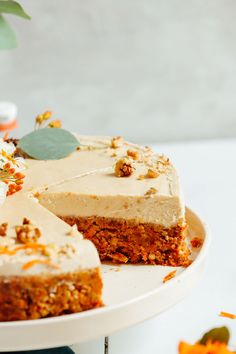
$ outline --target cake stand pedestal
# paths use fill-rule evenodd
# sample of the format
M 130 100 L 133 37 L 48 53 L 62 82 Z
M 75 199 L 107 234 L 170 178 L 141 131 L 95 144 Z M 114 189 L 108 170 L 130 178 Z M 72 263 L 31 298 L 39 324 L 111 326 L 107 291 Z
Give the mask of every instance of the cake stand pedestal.
M 203 246 L 199 249 L 192 250 L 193 263 L 187 268 L 176 268 L 177 272 L 174 278 L 163 284 L 163 279 L 174 267 L 153 266 L 139 265 L 138 266 L 128 265 L 117 266 L 111 265 L 103 265 L 102 268 L 104 284 L 104 297 L 105 307 L 76 314 L 67 315 L 58 317 L 35 320 L 15 322 L 4 322 L 0 323 L 0 352 L 5 352 L 52 348 L 75 345 L 76 343 L 76 348 L 83 347 L 83 343 L 107 336 L 117 331 L 127 328 L 159 314 L 163 312 L 183 299 L 195 286 L 201 277 L 204 269 L 208 253 L 209 239 L 209 234 L 206 227 L 199 218 L 198 216 L 188 209 L 186 209 L 186 215 L 189 226 L 188 231 L 188 238 L 190 239 L 195 236 L 203 238 Z M 109 353 L 107 345 L 106 354 Z M 104 354 L 104 347 L 101 353 Z

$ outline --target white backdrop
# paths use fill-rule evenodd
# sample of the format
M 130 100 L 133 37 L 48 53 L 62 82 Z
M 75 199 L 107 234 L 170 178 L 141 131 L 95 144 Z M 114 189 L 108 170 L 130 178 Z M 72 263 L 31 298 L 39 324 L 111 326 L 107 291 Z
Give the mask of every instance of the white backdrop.
M 45 109 L 53 109 L 56 117 L 63 119 L 65 127 L 82 133 L 99 134 L 120 134 L 137 141 L 155 141 L 236 136 L 236 104 L 235 100 L 236 86 L 236 0 L 144 0 L 66 0 L 23 0 L 21 1 L 32 18 L 30 22 L 8 17 L 17 32 L 19 40 L 19 49 L 0 53 L 0 100 L 12 100 L 19 106 L 21 123 L 20 133 L 32 127 L 35 114 Z

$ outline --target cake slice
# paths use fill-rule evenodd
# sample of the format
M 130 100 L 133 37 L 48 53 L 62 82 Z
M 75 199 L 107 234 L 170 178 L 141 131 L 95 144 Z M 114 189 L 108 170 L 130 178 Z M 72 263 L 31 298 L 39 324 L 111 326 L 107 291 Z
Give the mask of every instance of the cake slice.
M 99 257 L 95 248 L 91 242 L 83 239 L 82 235 L 41 206 L 33 199 L 20 193 L 8 198 L 1 210 L 0 219 L 0 321 L 25 320 L 54 316 L 86 310 L 97 307 L 102 306 L 102 286 Z
M 87 173 L 82 173 L 70 179 L 47 188 L 38 195 L 39 203 L 70 225 L 76 224 L 85 237 L 94 243 L 99 253 L 101 260 L 122 263 L 140 263 L 179 266 L 188 265 L 188 252 L 185 241 L 185 210 L 180 189 L 178 176 L 173 166 L 167 158 L 161 155 L 154 154 L 149 148 L 142 148 L 124 141 L 118 142 L 104 140 L 102 149 L 92 144 L 94 139 L 90 138 L 90 145 L 84 145 L 82 151 L 78 153 L 77 160 L 78 168 L 83 169 L 84 151 L 89 160 L 94 155 L 94 163 L 99 165 L 99 159 L 106 162 L 102 167 L 95 170 L 90 169 Z M 107 157 L 107 161 L 103 158 Z

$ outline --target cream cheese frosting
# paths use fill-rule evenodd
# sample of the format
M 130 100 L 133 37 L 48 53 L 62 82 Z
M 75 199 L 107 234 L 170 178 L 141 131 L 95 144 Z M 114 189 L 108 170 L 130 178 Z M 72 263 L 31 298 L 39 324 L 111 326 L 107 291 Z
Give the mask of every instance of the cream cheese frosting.
M 82 217 L 95 216 L 134 219 L 140 222 L 156 223 L 168 227 L 176 224 L 184 219 L 184 205 L 180 188 L 178 176 L 172 164 L 168 164 L 163 170 L 157 178 L 146 178 L 140 179 L 140 176 L 145 176 L 147 170 L 162 160 L 162 156 L 155 154 L 147 148 L 125 142 L 119 148 L 113 149 L 109 147 L 112 139 L 102 139 L 84 138 L 80 137 L 79 140 L 96 149 L 80 151 L 77 157 L 77 170 L 74 177 L 70 179 L 47 188 L 48 189 L 39 195 L 39 202 L 53 213 L 60 216 L 76 216 Z M 126 178 L 117 178 L 114 174 L 114 165 L 117 160 L 127 155 L 127 150 L 132 150 L 137 151 L 139 157 L 132 162 L 134 166 L 134 173 L 130 176 Z M 89 164 L 89 170 L 86 163 L 90 160 L 92 154 L 96 161 L 96 166 Z M 148 196 L 148 190 L 154 190 L 157 192 Z
M 22 191 L 8 198 L 0 210 L 0 223 L 8 223 L 7 235 L 0 238 L 0 275 L 22 275 L 48 273 L 55 274 L 96 267 L 100 264 L 99 258 L 96 250 L 91 242 L 83 239 L 81 233 L 74 234 L 74 230 L 56 216 L 95 216 L 134 219 L 141 222 L 156 223 L 168 227 L 184 221 L 184 206 L 179 185 L 178 177 L 173 165 L 160 155 L 154 153 L 148 148 L 144 148 L 124 141 L 118 146 L 112 146 L 110 137 L 89 137 L 77 135 L 81 145 L 80 149 L 66 158 L 60 160 L 40 161 L 31 159 L 27 160 L 28 167 L 24 187 Z M 38 242 L 45 246 L 46 251 L 36 253 L 27 249 L 18 250 L 14 256 L 1 252 L 5 247 L 13 252 L 19 244 L 16 239 L 15 227 L 20 224 L 25 216 L 42 231 Z M 116 177 L 114 173 L 114 166 L 117 160 L 126 156 L 128 150 L 136 151 L 137 159 L 131 161 L 135 172 L 129 177 Z M 37 258 L 42 261 L 47 260 L 49 255 L 44 253 L 50 253 L 50 261 L 55 267 L 41 263 L 36 263 L 31 267 L 24 269 L 25 263 L 33 261 Z M 147 178 L 147 170 L 154 167 L 159 171 L 157 178 Z
M 0 218 L 0 224 L 3 222 L 8 222 L 8 229 L 6 237 L 0 237 L 0 275 L 8 276 L 11 275 L 24 275 L 44 273 L 50 272 L 54 274 L 70 272 L 97 267 L 100 265 L 99 257 L 95 248 L 91 242 L 83 239 L 82 235 L 45 209 L 36 201 L 26 195 L 22 195 L 22 193 L 18 193 L 8 198 L 2 208 Z M 29 249 L 17 251 L 15 255 L 2 254 L 1 251 L 6 246 L 11 252 L 19 247 L 16 237 L 15 226 L 21 224 L 24 217 L 27 217 L 35 225 L 40 228 L 41 236 L 38 241 L 38 244 L 46 246 L 44 252 L 33 252 Z M 50 257 L 50 262 L 59 267 L 47 267 L 43 264 L 37 263 L 28 269 L 23 269 L 25 264 L 36 259 L 41 261 L 48 260 L 48 252 Z

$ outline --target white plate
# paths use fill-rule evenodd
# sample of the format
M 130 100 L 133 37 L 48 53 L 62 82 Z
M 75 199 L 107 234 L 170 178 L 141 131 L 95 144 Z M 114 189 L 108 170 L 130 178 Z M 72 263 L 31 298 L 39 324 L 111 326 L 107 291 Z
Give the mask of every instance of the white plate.
M 175 268 L 159 266 L 138 266 L 126 265 L 120 266 L 102 265 L 104 284 L 104 300 L 107 306 L 97 309 L 75 314 L 45 319 L 13 322 L 0 322 L 0 351 L 14 351 L 49 348 L 56 347 L 89 341 L 102 336 L 106 336 L 116 331 L 138 323 L 162 312 L 166 310 L 184 298 L 193 288 L 202 275 L 206 261 L 209 242 L 209 235 L 204 224 L 201 221 L 193 212 L 187 209 L 186 214 L 189 226 L 189 238 L 196 236 L 201 236 L 204 240 L 202 248 L 193 253 L 194 262 L 187 268 L 177 268 L 177 275 L 169 281 L 163 284 L 163 277 Z

